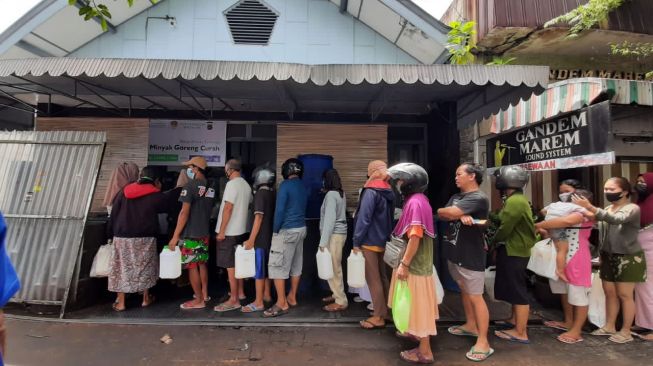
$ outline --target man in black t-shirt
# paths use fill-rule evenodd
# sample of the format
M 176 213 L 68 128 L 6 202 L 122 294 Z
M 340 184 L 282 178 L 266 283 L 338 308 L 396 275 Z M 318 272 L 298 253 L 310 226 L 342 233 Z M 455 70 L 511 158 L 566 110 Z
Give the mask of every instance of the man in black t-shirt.
M 477 337 L 476 343 L 465 356 L 472 361 L 483 361 L 495 351 L 490 346 L 487 338 L 489 323 L 489 312 L 483 296 L 485 275 L 486 247 L 483 234 L 489 211 L 489 201 L 487 197 L 479 188 L 483 178 L 484 168 L 472 163 L 464 163 L 457 168 L 455 182 L 461 192 L 451 197 L 446 207 L 438 210 L 438 219 L 450 221 L 444 239 L 444 252 L 447 259 L 449 272 L 460 288 L 466 317 L 466 323 L 460 326 L 452 326 L 448 330 L 452 335 Z
M 248 240 L 244 242 L 244 248 L 248 250 L 254 248 L 256 259 L 256 273 L 255 278 L 256 296 L 255 301 L 241 308 L 242 312 L 247 313 L 256 312 L 264 310 L 265 302 L 271 302 L 271 282 L 268 278 L 267 273 L 269 252 L 272 239 L 273 225 L 276 195 L 273 188 L 276 180 L 276 173 L 270 168 L 266 166 L 255 169 L 254 174 L 254 223 Z

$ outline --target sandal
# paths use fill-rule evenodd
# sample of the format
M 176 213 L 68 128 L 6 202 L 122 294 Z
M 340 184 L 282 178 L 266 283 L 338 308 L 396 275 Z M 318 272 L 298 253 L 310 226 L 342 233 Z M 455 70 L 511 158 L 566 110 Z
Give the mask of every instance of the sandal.
M 279 307 L 279 306 L 275 304 L 270 308 L 264 311 L 263 316 L 263 317 L 268 318 L 276 317 L 287 314 L 289 309 L 283 309 Z
M 609 332 L 607 331 L 603 328 L 599 328 L 592 332 L 591 331 L 591 335 L 598 336 L 611 336 L 617 333 L 615 332 Z
M 415 348 L 415 349 L 404 351 L 400 353 L 400 358 L 405 361 L 410 363 L 421 364 L 431 364 L 435 361 L 434 360 L 433 358 L 427 358 L 422 355 L 418 348 Z M 409 358 L 413 355 L 416 359 Z
M 556 339 L 561 342 L 567 344 L 575 344 L 581 342 L 585 340 L 581 337 L 579 338 L 572 338 L 568 336 L 563 335 L 559 335 Z
M 211 297 L 210 296 L 206 296 L 204 300 L 206 302 L 210 301 L 211 299 Z M 196 295 L 193 294 L 193 299 L 196 299 L 197 298 Z
M 112 309 L 117 312 L 122 312 L 126 310 L 126 307 L 120 308 L 118 307 L 118 303 L 113 303 L 112 305 Z
M 237 310 L 241 308 L 241 304 L 228 304 L 227 302 L 223 302 L 223 303 L 216 305 L 213 309 L 214 311 L 219 312 L 226 312 L 234 310 Z
M 542 324 L 545 325 L 547 327 L 563 331 L 568 331 L 568 328 L 564 326 L 564 324 L 557 321 L 546 321 Z
M 322 307 L 323 310 L 329 312 L 336 312 L 343 311 L 347 309 L 347 306 L 336 304 L 338 303 L 333 303 Z
M 609 340 L 615 343 L 622 344 L 628 343 L 633 341 L 635 339 L 631 336 L 627 337 L 619 333 L 617 333 L 609 337 Z
M 493 333 L 498 337 L 498 338 L 512 342 L 514 342 L 524 344 L 530 344 L 530 342 L 528 339 L 524 339 L 518 338 L 504 331 L 498 330 Z
M 494 325 L 499 328 L 506 329 L 510 329 L 515 328 L 515 325 L 512 323 L 508 321 L 504 320 L 496 320 L 498 321 L 494 321 Z
M 483 352 L 475 351 L 474 347 L 472 346 L 469 352 L 466 353 L 466 358 L 471 361 L 476 362 L 480 362 L 484 361 L 492 355 L 494 354 L 494 349 L 490 348 L 487 352 Z
M 462 328 L 462 326 L 453 326 L 448 328 L 448 332 L 453 335 L 458 336 L 463 336 L 478 337 L 478 334 L 468 331 Z
M 194 300 L 191 300 L 181 304 L 180 307 L 183 310 L 202 309 L 206 307 L 206 304 L 204 303 L 200 304 L 202 305 L 197 305 L 195 302 L 194 304 Z
M 264 307 L 257 307 L 253 302 L 249 304 L 246 304 L 248 305 L 242 307 L 240 311 L 243 313 L 248 313 L 259 312 L 264 310 Z
M 653 333 L 643 334 L 638 333 L 634 332 L 631 332 L 631 335 L 636 337 L 644 341 L 651 342 L 653 342 Z
M 375 324 L 368 320 L 363 320 L 359 322 L 359 323 L 362 328 L 368 330 L 382 329 L 386 327 L 386 325 L 385 323 L 380 325 L 379 324 Z

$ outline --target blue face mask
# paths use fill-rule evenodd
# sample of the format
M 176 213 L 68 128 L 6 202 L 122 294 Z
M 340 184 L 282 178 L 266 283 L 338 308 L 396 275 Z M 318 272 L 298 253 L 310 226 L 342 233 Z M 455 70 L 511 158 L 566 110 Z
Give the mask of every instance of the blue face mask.
M 195 175 L 195 173 L 192 168 L 187 168 L 186 175 L 187 173 L 187 175 L 190 179 L 194 179 Z

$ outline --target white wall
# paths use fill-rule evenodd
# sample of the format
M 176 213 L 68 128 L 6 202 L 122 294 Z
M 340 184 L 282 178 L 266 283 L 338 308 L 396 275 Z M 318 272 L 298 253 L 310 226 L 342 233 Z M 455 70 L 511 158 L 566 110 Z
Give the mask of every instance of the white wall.
M 416 60 L 359 21 L 347 14 L 339 13 L 338 7 L 326 0 L 263 0 L 280 14 L 268 46 L 234 45 L 223 12 L 239 0 L 166 0 L 118 27 L 116 33 L 106 33 L 72 53 L 71 57 L 138 58 L 167 59 L 220 60 L 303 63 L 308 64 L 417 64 Z M 174 28 L 162 19 L 151 19 L 146 23 L 147 17 L 161 17 L 168 15 L 175 17 L 178 24 Z

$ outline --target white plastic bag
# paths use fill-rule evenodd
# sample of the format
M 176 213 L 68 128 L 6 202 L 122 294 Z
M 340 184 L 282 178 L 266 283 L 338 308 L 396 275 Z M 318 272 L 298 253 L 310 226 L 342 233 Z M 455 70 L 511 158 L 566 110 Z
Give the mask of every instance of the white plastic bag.
M 531 250 L 531 256 L 528 263 L 527 268 L 538 275 L 549 278 L 554 280 L 558 280 L 558 277 L 556 273 L 556 249 L 551 239 L 546 239 L 536 243 Z
M 432 275 L 434 283 L 435 289 L 436 294 L 437 304 L 441 304 L 443 302 L 444 294 L 444 290 L 440 280 L 435 266 L 433 266 L 433 273 Z
M 108 277 L 110 272 L 113 259 L 113 245 L 110 240 L 106 245 L 100 246 L 95 256 L 92 264 L 90 273 L 90 277 Z
M 604 291 L 602 286 L 602 282 L 598 272 L 592 275 L 592 286 L 590 290 L 589 301 L 588 319 L 593 324 L 600 328 L 604 326 L 606 322 L 606 300 Z
M 496 267 L 494 266 L 489 266 L 485 271 L 485 292 L 487 293 L 488 297 L 491 301 L 496 301 L 494 293 L 494 289 L 496 277 Z

